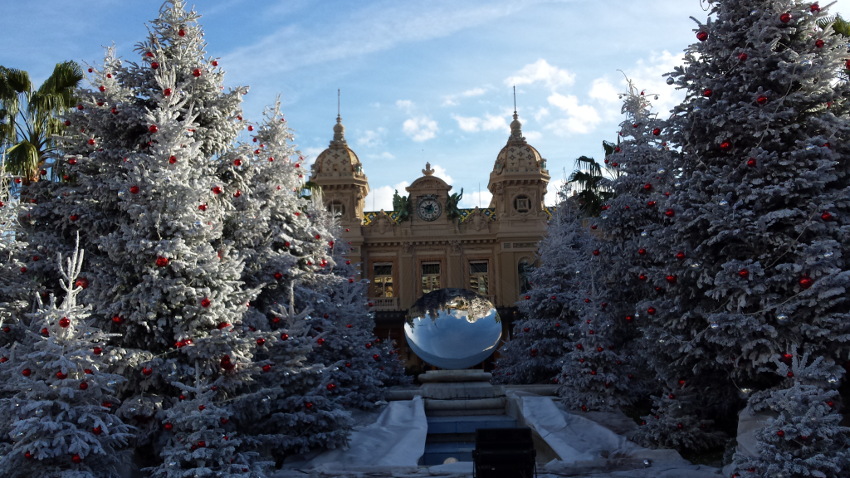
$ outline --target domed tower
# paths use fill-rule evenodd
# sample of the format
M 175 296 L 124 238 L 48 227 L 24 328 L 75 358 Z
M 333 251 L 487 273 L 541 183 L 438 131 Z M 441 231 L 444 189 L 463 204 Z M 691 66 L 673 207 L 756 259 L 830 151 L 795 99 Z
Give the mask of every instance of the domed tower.
M 499 221 L 514 219 L 519 220 L 536 217 L 544 213 L 544 197 L 550 178 L 546 165 L 546 161 L 534 147 L 528 144 L 522 133 L 518 114 L 514 110 L 513 119 L 510 125 L 511 133 L 507 143 L 498 154 L 493 170 L 490 174 L 488 188 L 492 194 L 490 208 L 494 208 Z
M 310 180 L 321 188 L 323 201 L 327 209 L 338 215 L 343 226 L 352 228 L 358 227 L 362 221 L 366 197 L 369 191 L 368 181 L 358 157 L 349 147 L 344 137 L 344 127 L 338 114 L 334 129 L 334 136 L 327 149 L 318 156 L 312 167 Z

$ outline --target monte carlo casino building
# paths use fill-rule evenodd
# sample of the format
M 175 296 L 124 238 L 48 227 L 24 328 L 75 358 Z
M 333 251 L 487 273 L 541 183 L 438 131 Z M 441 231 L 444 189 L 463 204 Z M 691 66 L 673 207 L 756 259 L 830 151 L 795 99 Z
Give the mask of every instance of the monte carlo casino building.
M 338 116 L 330 146 L 318 156 L 312 168 L 310 181 L 320 188 L 322 200 L 327 208 L 338 216 L 344 232 L 341 238 L 350 243 L 352 263 L 359 264 L 361 275 L 370 281 L 368 296 L 375 315 L 377 338 L 394 340 L 409 368 L 414 371 L 422 364 L 406 345 L 403 328 L 408 308 L 422 295 L 441 288 L 469 289 L 489 298 L 500 313 L 506 338 L 513 318 L 517 315 L 515 304 L 528 286 L 527 273 L 535 263 L 538 242 L 543 238 L 551 212 L 543 203 L 550 177 L 545 160 L 523 137 L 518 116 L 514 111 L 510 137 L 495 157 L 488 184 L 493 199 L 487 208 L 458 209 L 458 194 L 451 194 L 452 186 L 436 176 L 427 162 L 421 175 L 406 188 L 407 197 L 397 197 L 394 206 L 398 211 L 364 211 L 369 186 L 363 165 L 344 137 L 344 128 Z

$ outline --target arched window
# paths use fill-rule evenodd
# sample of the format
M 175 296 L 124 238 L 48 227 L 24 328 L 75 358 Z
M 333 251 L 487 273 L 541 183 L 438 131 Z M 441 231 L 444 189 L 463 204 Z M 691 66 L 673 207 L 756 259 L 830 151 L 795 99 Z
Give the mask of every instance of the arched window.
M 519 261 L 518 266 L 518 271 L 519 289 L 520 293 L 524 293 L 531 289 L 530 281 L 530 275 L 533 269 L 531 262 L 526 258 L 524 258 Z

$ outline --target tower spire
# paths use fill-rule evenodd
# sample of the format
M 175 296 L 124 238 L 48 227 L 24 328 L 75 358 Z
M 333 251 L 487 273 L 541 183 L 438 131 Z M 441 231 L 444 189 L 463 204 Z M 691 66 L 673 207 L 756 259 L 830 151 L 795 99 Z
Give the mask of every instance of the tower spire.
M 518 119 L 518 116 L 516 102 L 516 87 L 514 84 L 513 89 L 513 93 L 514 107 L 513 120 L 510 125 L 511 130 L 511 134 L 508 141 L 511 142 L 519 142 L 524 143 L 525 139 L 522 135 L 521 127 L 521 123 Z
M 334 133 L 333 139 L 330 144 L 331 148 L 335 145 L 345 145 L 346 143 L 344 136 L 344 127 L 341 121 L 341 93 L 339 88 L 338 90 L 338 113 L 335 126 L 333 127 Z

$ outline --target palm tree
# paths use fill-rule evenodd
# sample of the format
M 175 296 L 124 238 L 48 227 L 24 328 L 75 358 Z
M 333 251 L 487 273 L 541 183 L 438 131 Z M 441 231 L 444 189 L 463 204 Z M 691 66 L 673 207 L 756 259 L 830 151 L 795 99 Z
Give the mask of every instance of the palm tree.
M 64 125 L 59 118 L 75 102 L 74 91 L 83 76 L 81 68 L 73 60 L 56 64 L 52 73 L 38 89 L 34 90 L 29 75 L 26 71 L 0 66 L 0 141 L 6 148 L 6 170 L 12 174 L 20 176 L 28 183 L 39 180 L 39 172 L 50 155 L 55 152 L 54 136 L 62 132 Z
M 603 167 L 595 159 L 585 156 L 581 156 L 575 160 L 575 171 L 568 177 L 568 182 L 577 186 L 578 191 L 575 195 L 581 210 L 586 217 L 597 216 L 602 205 L 614 195 L 610 187 L 611 177 L 617 175 L 618 171 L 606 167 L 606 174 L 603 174 Z M 616 145 L 603 140 L 603 146 L 606 158 L 614 151 Z

